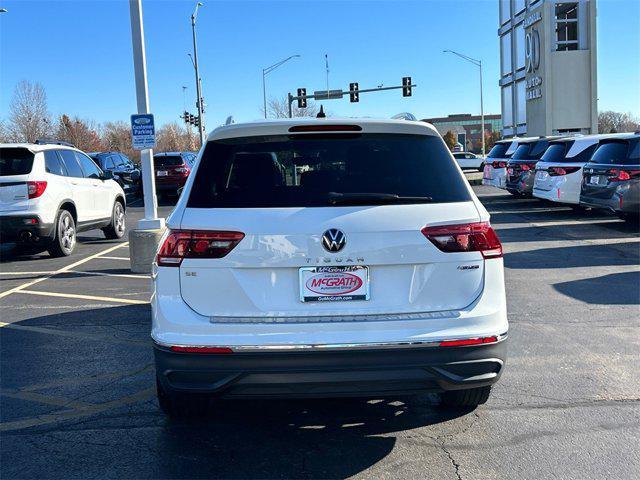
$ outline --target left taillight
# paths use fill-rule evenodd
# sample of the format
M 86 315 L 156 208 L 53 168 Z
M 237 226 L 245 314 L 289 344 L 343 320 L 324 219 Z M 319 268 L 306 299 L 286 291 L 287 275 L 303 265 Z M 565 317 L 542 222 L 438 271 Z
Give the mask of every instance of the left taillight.
M 496 258 L 502 257 L 502 248 L 500 240 L 493 229 L 488 222 L 478 222 L 476 223 L 435 226 L 429 226 L 422 229 L 421 231 L 425 236 L 429 240 L 439 249 L 444 252 L 471 252 L 476 251 L 480 252 L 485 259 Z
M 41 196 L 44 192 L 47 186 L 47 181 L 27 181 L 28 197 L 30 199 L 37 198 Z
M 222 258 L 232 251 L 244 237 L 244 233 L 227 231 L 206 231 L 184 230 L 169 230 L 165 235 L 164 239 L 158 251 L 156 259 L 158 266 L 162 266 L 175 267 L 179 266 L 184 258 L 207 258 L 211 259 Z

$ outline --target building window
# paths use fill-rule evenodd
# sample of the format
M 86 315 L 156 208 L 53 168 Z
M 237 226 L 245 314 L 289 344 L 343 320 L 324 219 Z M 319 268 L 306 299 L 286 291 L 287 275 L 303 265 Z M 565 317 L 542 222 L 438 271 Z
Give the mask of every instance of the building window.
M 512 84 L 502 87 L 502 119 L 504 128 L 509 128 L 513 126 L 512 89 Z
M 510 20 L 511 16 L 511 0 L 500 0 L 500 25 L 502 25 L 506 23 Z
M 501 72 L 503 77 L 512 73 L 512 65 L 511 58 L 512 54 L 511 43 L 511 32 L 508 32 L 500 38 L 501 46 L 502 57 L 501 62 Z
M 516 83 L 516 103 L 517 107 L 516 116 L 516 121 L 517 125 L 522 125 L 526 124 L 526 96 L 525 79 Z
M 519 70 L 525 68 L 525 35 L 524 24 L 520 23 L 515 29 L 515 38 L 516 60 L 516 70 Z
M 578 50 L 578 2 L 562 3 L 556 3 L 555 8 L 555 21 L 556 43 L 556 51 Z

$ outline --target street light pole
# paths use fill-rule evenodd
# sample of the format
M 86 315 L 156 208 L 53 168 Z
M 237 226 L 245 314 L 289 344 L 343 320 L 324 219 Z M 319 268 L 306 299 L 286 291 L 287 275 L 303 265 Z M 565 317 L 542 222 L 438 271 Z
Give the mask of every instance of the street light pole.
M 263 91 L 263 98 L 264 118 L 267 119 L 267 112 L 266 89 L 266 81 L 265 79 L 266 75 L 270 73 L 288 61 L 294 58 L 298 58 L 301 56 L 297 54 L 296 55 L 292 55 L 287 58 L 280 61 L 266 68 L 262 69 Z
M 485 157 L 485 125 L 484 118 L 483 95 L 483 84 L 482 65 L 482 61 L 472 58 L 460 53 L 450 50 L 443 50 L 443 53 L 451 53 L 473 64 L 479 68 L 480 82 L 480 90 L 481 124 L 482 148 L 482 156 Z
M 192 15 L 191 16 L 191 20 L 193 40 L 193 46 L 194 54 L 193 58 L 195 73 L 197 100 L 197 105 L 199 120 L 199 129 L 200 145 L 204 145 L 204 124 L 202 100 L 201 83 L 200 81 L 197 51 L 196 24 L 196 20 L 199 7 L 204 5 L 200 2 L 198 2 Z
M 137 107 L 138 114 L 150 114 L 148 93 L 143 21 L 141 0 L 130 0 L 130 14 L 133 52 Z M 153 149 L 146 149 L 141 151 L 142 183 L 143 188 L 145 217 L 138 222 L 138 228 L 143 230 L 152 229 L 161 229 L 164 225 L 164 219 L 157 217 L 157 202 L 155 192 L 155 182 L 153 162 Z

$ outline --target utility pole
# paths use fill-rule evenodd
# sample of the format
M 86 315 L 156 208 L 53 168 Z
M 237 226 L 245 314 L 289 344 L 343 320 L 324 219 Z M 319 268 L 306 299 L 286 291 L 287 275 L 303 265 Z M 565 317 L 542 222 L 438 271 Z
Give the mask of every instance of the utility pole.
M 450 53 L 455 55 L 473 64 L 479 68 L 480 82 L 480 98 L 481 116 L 482 154 L 483 158 L 485 155 L 485 125 L 484 118 L 483 95 L 483 86 L 482 65 L 482 61 L 477 59 L 472 58 L 460 53 L 454 51 L 448 50 L 443 50 L 443 53 Z
M 197 105 L 199 120 L 199 129 L 200 145 L 203 146 L 205 138 L 202 100 L 201 84 L 199 72 L 199 68 L 197 52 L 196 24 L 196 20 L 199 7 L 204 5 L 200 2 L 198 2 L 191 17 L 192 33 L 193 37 L 194 63 L 197 98 Z
M 263 91 L 263 100 L 264 118 L 267 119 L 267 109 L 266 86 L 266 75 L 267 75 L 288 61 L 294 58 L 298 58 L 302 55 L 295 54 L 297 55 L 292 55 L 287 58 L 276 63 L 266 68 L 262 69 Z
M 148 94 L 144 32 L 141 0 L 130 0 L 130 13 L 136 92 L 138 114 L 150 114 Z M 164 219 L 157 217 L 157 203 L 155 191 L 155 181 L 152 149 L 141 150 L 141 163 L 142 171 L 145 217 L 138 222 L 138 228 L 144 230 L 164 228 Z

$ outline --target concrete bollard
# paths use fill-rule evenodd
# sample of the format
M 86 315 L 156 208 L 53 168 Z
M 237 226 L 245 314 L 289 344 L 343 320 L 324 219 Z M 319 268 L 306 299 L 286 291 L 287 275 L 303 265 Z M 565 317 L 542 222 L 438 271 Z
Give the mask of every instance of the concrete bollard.
M 157 230 L 131 230 L 129 233 L 129 243 L 131 271 L 134 273 L 151 273 L 152 267 L 158 244 L 164 231 L 162 228 Z

